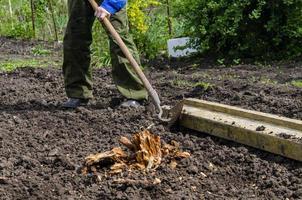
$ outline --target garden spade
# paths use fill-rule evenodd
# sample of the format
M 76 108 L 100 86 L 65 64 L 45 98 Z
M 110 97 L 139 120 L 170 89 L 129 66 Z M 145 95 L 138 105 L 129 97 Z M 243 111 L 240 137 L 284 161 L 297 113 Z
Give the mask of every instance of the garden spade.
M 178 114 L 172 114 L 172 118 L 167 118 L 163 117 L 163 110 L 161 106 L 161 104 L 158 93 L 154 90 L 152 86 L 146 77 L 138 64 L 121 38 L 108 19 L 109 18 L 104 18 L 102 21 L 105 26 L 114 39 L 117 43 L 128 60 L 136 73 L 141 81 L 148 92 L 148 93 L 152 99 L 154 104 L 159 112 L 158 117 L 161 121 L 165 122 L 169 122 L 177 120 Z M 98 4 L 94 1 L 96 0 L 88 0 L 94 10 L 97 10 L 98 6 Z M 180 108 L 175 111 L 177 113 L 181 111 L 181 106 L 177 106 Z

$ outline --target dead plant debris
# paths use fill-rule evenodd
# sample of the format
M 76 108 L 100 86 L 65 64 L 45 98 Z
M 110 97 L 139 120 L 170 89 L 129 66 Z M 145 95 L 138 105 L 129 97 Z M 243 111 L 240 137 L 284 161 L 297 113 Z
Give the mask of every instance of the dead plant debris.
M 121 137 L 118 142 L 127 148 L 128 152 L 124 151 L 121 147 L 116 147 L 109 151 L 99 153 L 95 154 L 92 154 L 85 158 L 85 161 L 81 171 L 85 175 L 91 173 L 97 175 L 97 169 L 104 167 L 109 165 L 109 174 L 118 174 L 124 171 L 129 170 L 144 170 L 148 171 L 149 170 L 158 168 L 163 161 L 163 160 L 174 170 L 177 166 L 177 160 L 190 157 L 190 153 L 180 151 L 179 146 L 179 142 L 173 141 L 169 144 L 161 143 L 160 137 L 153 134 L 147 130 L 142 131 L 134 134 L 130 140 L 126 137 Z

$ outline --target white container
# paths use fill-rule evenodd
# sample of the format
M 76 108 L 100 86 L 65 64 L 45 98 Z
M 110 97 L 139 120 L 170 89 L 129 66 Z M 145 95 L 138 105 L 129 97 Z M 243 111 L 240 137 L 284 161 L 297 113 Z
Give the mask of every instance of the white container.
M 184 38 L 179 38 L 171 39 L 167 41 L 168 49 L 168 53 L 169 57 L 175 57 L 173 58 L 181 57 L 185 57 L 190 55 L 190 54 L 198 52 L 198 50 L 191 47 L 187 47 L 187 46 L 189 43 L 191 38 L 187 37 L 182 37 Z

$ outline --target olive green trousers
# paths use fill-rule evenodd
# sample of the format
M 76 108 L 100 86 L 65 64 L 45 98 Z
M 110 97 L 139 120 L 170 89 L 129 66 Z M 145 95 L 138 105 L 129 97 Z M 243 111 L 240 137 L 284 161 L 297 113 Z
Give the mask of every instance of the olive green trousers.
M 93 85 L 92 78 L 92 71 L 90 65 L 91 58 L 90 53 L 90 46 L 92 42 L 92 27 L 95 20 L 94 11 L 87 0 L 68 0 L 69 18 L 64 38 L 64 43 L 63 48 L 64 54 L 63 71 L 66 95 L 70 98 L 75 98 L 88 99 L 93 98 L 93 94 L 92 89 Z M 128 61 L 123 54 L 116 42 L 109 35 L 110 43 L 110 52 L 112 64 L 112 76 L 118 90 L 123 96 L 129 99 L 143 100 L 148 98 L 148 95 L 141 82 L 132 69 Z M 128 19 L 126 10 L 125 8 L 110 17 L 110 21 L 121 37 L 138 63 L 140 64 L 140 61 L 137 49 L 129 32 Z

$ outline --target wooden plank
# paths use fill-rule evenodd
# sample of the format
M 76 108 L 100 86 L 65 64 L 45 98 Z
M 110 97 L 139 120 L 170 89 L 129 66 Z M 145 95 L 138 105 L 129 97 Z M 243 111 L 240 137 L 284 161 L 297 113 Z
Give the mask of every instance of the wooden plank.
M 248 110 L 240 108 L 233 106 L 226 105 L 208 101 L 190 98 L 184 100 L 184 104 L 208 109 L 214 111 L 221 112 L 241 117 L 248 118 L 252 120 L 256 120 L 283 126 L 286 127 L 299 130 L 300 131 L 302 131 L 302 121 L 288 118 L 284 117 L 256 111 Z
M 280 155 L 300 161 L 302 161 L 302 121 L 281 117 L 273 115 L 239 108 L 216 103 L 193 99 L 185 99 L 179 122 L 182 126 L 236 142 L 240 143 Z M 279 135 L 282 134 L 291 136 L 291 138 L 287 139 Z M 264 130 L 258 128 L 260 127 L 265 127 Z

